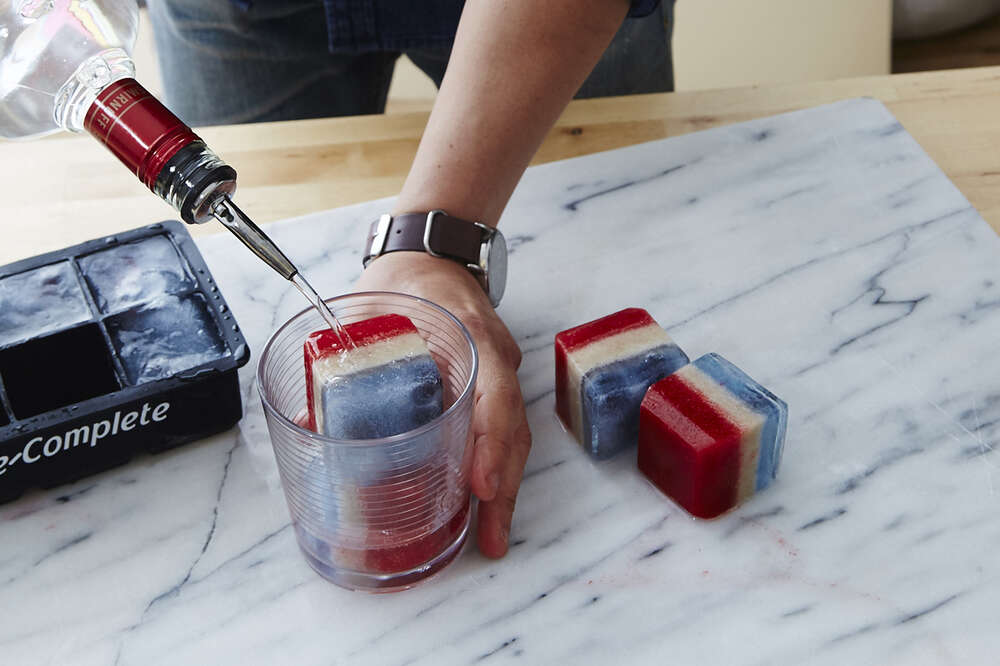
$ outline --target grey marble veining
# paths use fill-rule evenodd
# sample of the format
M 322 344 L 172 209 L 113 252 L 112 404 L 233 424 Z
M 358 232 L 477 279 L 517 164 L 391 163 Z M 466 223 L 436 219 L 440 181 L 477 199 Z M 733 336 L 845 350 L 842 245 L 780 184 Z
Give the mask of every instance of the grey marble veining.
M 871 100 L 855 100 L 530 169 L 502 221 L 512 248 L 510 286 L 501 311 L 525 353 L 521 378 L 535 440 L 519 501 L 508 558 L 490 562 L 471 549 L 431 583 L 398 595 L 372 596 L 340 590 L 314 575 L 296 549 L 250 369 L 242 374 L 247 414 L 238 430 L 0 508 L 0 662 L 14 664 L 465 664 L 469 663 L 884 664 L 991 664 L 1000 648 L 994 617 L 1000 595 L 997 439 L 1000 433 L 1000 240 L 883 106 Z M 630 454 L 596 465 L 573 442 L 554 418 L 552 337 L 564 328 L 631 305 L 646 307 L 692 357 L 716 350 L 789 402 L 791 425 L 777 482 L 739 509 L 715 521 L 694 521 L 642 479 Z M 362 230 L 389 205 L 384 200 L 272 225 L 268 231 L 327 296 L 348 291 L 359 272 Z M 305 306 L 299 295 L 226 236 L 198 242 L 256 353 L 275 327 Z

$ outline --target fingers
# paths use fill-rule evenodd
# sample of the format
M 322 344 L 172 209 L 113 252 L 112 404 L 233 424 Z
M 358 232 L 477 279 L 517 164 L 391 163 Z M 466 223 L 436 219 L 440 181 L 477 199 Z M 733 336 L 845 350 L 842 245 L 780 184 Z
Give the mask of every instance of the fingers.
M 480 550 L 485 556 L 493 558 L 503 557 L 508 549 L 509 535 L 517 497 L 524 468 L 531 445 L 531 437 L 527 422 L 524 422 L 515 430 L 510 448 L 511 455 L 507 460 L 501 473 L 498 490 L 493 500 L 480 502 L 478 521 L 478 543 Z
M 513 453 L 516 429 L 525 421 L 523 402 L 513 371 L 507 368 L 487 369 L 484 362 L 479 386 L 483 387 L 478 397 L 474 412 L 473 430 L 475 437 L 475 454 L 471 480 L 473 492 L 482 500 L 489 501 L 496 495 L 509 459 Z M 493 379 L 498 375 L 511 375 L 514 379 Z
M 483 344 L 481 358 L 481 391 L 475 410 L 474 431 L 476 435 L 475 456 L 472 474 L 472 489 L 481 501 L 479 508 L 479 546 L 482 553 L 489 557 L 502 557 L 507 551 L 508 538 L 518 490 L 531 444 L 531 437 L 521 393 L 512 359 L 504 357 L 491 346 Z

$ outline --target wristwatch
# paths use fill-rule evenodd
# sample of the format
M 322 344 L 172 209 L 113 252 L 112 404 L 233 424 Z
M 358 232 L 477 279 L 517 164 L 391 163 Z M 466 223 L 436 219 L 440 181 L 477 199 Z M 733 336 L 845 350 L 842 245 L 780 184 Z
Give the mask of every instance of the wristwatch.
M 395 216 L 384 214 L 370 226 L 363 261 L 365 267 L 376 258 L 384 254 L 397 251 L 422 251 L 436 257 L 455 261 L 463 265 L 476 277 L 494 307 L 498 305 L 504 293 L 507 275 L 507 247 L 505 238 L 500 231 L 477 222 L 471 222 L 451 216 L 439 209 L 425 213 L 409 213 Z

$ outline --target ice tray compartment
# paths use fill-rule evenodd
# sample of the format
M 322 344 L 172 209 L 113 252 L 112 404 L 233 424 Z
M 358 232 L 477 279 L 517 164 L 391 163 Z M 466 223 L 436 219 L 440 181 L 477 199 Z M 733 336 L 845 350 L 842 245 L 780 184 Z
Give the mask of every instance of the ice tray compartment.
M 0 348 L 77 324 L 91 320 L 91 312 L 73 265 L 68 261 L 60 261 L 11 275 L 0 280 Z
M 29 341 L 21 345 L 0 351 L 0 375 L 3 379 L 14 416 L 21 420 L 116 391 L 121 388 L 108 347 L 98 324 L 93 323 Z
M 83 257 L 78 262 L 84 278 L 93 295 L 95 302 L 102 313 L 112 313 L 138 305 L 154 302 L 166 295 L 175 295 L 191 290 L 195 284 L 176 248 L 167 236 L 157 235 L 137 241 L 115 246 Z
M 210 312 L 205 298 L 198 292 L 181 297 L 167 296 L 157 302 L 144 305 L 109 318 L 106 324 L 112 343 L 120 358 L 129 383 L 137 385 L 166 378 L 222 358 L 229 353 L 220 331 Z

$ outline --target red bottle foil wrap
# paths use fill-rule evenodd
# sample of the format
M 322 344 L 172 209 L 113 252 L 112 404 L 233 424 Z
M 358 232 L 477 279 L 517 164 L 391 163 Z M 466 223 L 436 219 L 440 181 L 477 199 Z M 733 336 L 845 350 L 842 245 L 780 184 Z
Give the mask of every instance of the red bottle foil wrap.
M 114 83 L 100 93 L 86 114 L 84 124 L 85 129 L 106 146 L 148 187 L 152 190 L 162 168 L 181 148 L 200 139 L 195 133 L 134 79 L 123 79 Z

